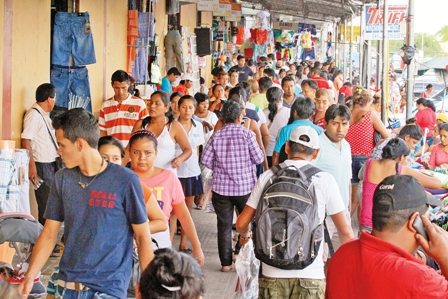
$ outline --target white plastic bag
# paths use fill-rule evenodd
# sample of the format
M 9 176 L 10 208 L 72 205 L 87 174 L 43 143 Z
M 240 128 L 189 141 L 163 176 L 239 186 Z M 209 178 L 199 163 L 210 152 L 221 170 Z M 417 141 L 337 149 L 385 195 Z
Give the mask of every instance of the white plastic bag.
M 241 249 L 237 258 L 235 264 L 236 271 L 238 275 L 238 278 L 236 286 L 236 292 L 235 299 L 254 299 L 258 298 L 258 294 L 259 288 L 258 281 L 260 262 L 255 256 L 254 251 L 253 245 L 253 241 L 249 240 Z

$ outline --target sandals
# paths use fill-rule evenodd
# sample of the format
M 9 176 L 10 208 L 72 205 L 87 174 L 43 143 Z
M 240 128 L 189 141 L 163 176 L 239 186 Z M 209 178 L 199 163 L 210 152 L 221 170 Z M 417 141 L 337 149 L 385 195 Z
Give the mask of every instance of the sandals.
M 187 248 L 183 249 L 179 246 L 179 252 L 184 252 L 182 253 L 190 254 L 192 253 L 192 249 L 191 248 Z
M 234 265 L 229 265 L 231 266 L 224 266 L 221 268 L 221 272 L 228 272 L 232 271 L 234 267 L 232 266 Z

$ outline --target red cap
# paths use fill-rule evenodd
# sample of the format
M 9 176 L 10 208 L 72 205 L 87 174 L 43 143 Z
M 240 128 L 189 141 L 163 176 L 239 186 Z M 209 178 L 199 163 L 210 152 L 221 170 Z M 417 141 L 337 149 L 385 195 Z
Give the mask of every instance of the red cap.
M 353 93 L 352 88 L 348 86 L 345 85 L 340 88 L 339 93 L 340 94 L 344 93 L 345 97 L 351 96 Z

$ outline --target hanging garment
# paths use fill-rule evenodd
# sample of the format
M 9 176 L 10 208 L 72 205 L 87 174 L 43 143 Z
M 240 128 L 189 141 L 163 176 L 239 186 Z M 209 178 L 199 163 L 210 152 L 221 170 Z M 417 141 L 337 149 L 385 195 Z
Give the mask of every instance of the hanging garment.
M 268 33 L 267 30 L 257 29 L 256 34 L 256 39 L 255 43 L 259 45 L 262 45 L 266 43 L 267 41 L 267 37 Z
M 1 172 L 0 179 L 0 208 L 5 212 L 11 212 L 8 193 L 9 187 L 12 183 L 14 175 L 15 167 L 15 163 L 13 155 L 9 151 L 0 149 L 0 174 Z
M 149 36 L 148 25 L 149 19 L 150 17 L 148 12 L 138 12 L 138 38 L 135 39 L 136 51 L 136 55 L 135 60 L 132 67 L 132 75 L 138 83 L 144 82 L 147 74 L 148 54 L 148 34 Z
M 315 52 L 314 48 L 310 48 L 312 49 L 303 49 L 303 51 L 300 57 L 300 58 L 302 61 L 309 60 L 314 60 L 316 59 Z
M 243 43 L 244 37 L 244 28 L 242 27 L 237 27 L 236 42 L 237 45 L 241 45 Z
M 173 67 L 177 67 L 178 70 L 182 73 L 184 73 L 183 59 L 182 48 L 182 38 L 178 30 L 170 30 L 165 37 L 164 43 L 165 51 L 166 67 L 166 71 Z M 176 60 L 174 59 L 176 56 Z
M 53 35 L 52 54 L 52 64 L 66 66 L 70 66 L 70 56 L 72 56 L 75 66 L 81 66 L 96 63 L 95 53 L 93 39 L 88 12 L 79 13 L 57 12 L 55 18 L 55 22 Z
M 69 106 L 68 99 L 69 101 L 69 94 L 81 97 L 85 100 L 89 99 L 85 108 L 85 109 L 92 113 L 92 109 L 90 97 L 90 89 L 88 71 L 86 67 L 74 67 L 58 66 L 54 65 L 50 71 L 51 82 L 56 88 L 56 102 L 53 111 L 55 113 L 61 110 L 67 110 Z
M 138 11 L 136 10 L 128 10 L 128 14 L 127 37 L 127 73 L 132 73 L 132 69 L 133 61 L 135 61 L 136 57 L 136 46 L 135 48 L 136 43 L 135 41 L 139 36 L 138 25 Z
M 17 187 L 18 191 L 18 206 L 16 211 L 24 213 L 31 214 L 30 208 L 29 193 L 30 189 L 29 187 L 30 182 L 28 177 L 29 167 L 29 154 L 27 150 L 23 149 L 15 149 L 14 159 L 15 161 L 15 169 L 13 181 Z
M 266 11 L 262 10 L 263 11 L 258 12 L 256 16 L 257 16 L 258 20 L 258 24 L 260 28 L 261 27 L 262 30 L 268 30 L 270 29 L 269 22 L 268 18 L 270 17 L 270 13 Z

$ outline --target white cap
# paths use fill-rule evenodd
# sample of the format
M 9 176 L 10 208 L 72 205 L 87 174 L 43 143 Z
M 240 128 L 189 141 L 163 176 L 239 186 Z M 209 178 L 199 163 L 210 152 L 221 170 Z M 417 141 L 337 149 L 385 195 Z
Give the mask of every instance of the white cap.
M 316 131 L 312 127 L 306 126 L 299 126 L 292 132 L 289 139 L 293 142 L 298 143 L 313 149 L 319 149 L 319 137 Z M 301 140 L 300 139 L 301 136 L 307 136 L 309 140 L 308 142 Z
M 186 73 L 182 75 L 181 80 L 190 81 L 192 81 L 193 83 L 194 79 L 189 73 Z

